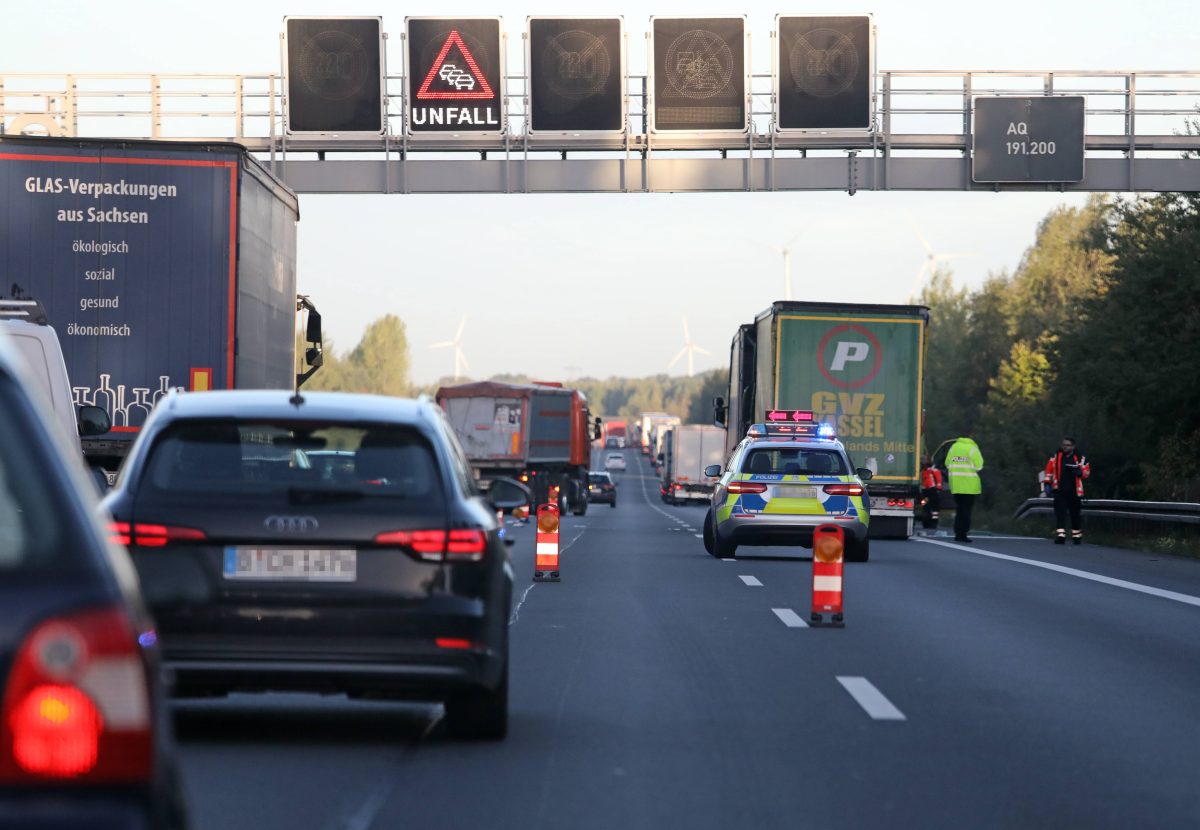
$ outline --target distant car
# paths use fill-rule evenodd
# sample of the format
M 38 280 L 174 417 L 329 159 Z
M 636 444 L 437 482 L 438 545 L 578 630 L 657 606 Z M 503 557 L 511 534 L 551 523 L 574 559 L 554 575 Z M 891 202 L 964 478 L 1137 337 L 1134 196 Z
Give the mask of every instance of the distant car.
M 605 470 L 616 470 L 625 471 L 627 468 L 625 457 L 623 453 L 618 452 L 614 453 L 608 453 L 605 458 Z
M 157 405 L 135 443 L 106 505 L 130 549 L 150 606 L 157 619 L 166 666 L 176 675 L 178 694 L 216 694 L 239 690 L 315 691 L 445 702 L 447 730 L 459 737 L 500 740 L 507 733 L 508 626 L 513 573 L 496 512 L 529 504 L 528 489 L 508 479 L 495 479 L 485 501 L 445 415 L 433 403 L 363 395 L 312 393 L 296 398 L 288 391 L 218 391 L 202 393 L 172 392 Z
M 813 423 L 813 434 L 799 434 L 796 427 L 755 424 L 732 453 L 726 470 L 714 465 L 706 469 L 705 475 L 720 475 L 703 528 L 705 550 L 718 558 L 733 558 L 739 545 L 796 545 L 811 548 L 814 528 L 824 523 L 836 523 L 844 532 L 846 561 L 869 561 L 869 507 L 863 482 L 871 477 L 870 470 L 854 468 L 843 445 L 829 432 L 820 435 Z
M 614 437 L 610 437 L 605 440 L 605 449 L 621 449 L 621 444 L 619 439 Z
M 45 398 L 28 392 L 35 380 L 7 336 L 0 330 L 0 701 L 0 827 L 185 827 L 186 819 L 171 741 L 154 628 L 140 596 L 128 553 L 108 541 L 103 523 L 95 517 L 96 495 L 81 462 L 76 439 L 56 424 Z
M 588 500 L 592 503 L 608 503 L 612 509 L 616 507 L 617 494 L 616 485 L 609 473 L 605 471 L 589 471 L 588 476 Z

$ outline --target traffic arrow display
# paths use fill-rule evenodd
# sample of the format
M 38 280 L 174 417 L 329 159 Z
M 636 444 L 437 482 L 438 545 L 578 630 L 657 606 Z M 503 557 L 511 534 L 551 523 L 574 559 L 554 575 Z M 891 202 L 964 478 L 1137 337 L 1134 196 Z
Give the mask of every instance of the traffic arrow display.
M 782 422 L 791 421 L 799 423 L 802 422 L 812 422 L 814 419 L 814 413 L 810 410 L 769 410 L 766 415 L 767 422 Z

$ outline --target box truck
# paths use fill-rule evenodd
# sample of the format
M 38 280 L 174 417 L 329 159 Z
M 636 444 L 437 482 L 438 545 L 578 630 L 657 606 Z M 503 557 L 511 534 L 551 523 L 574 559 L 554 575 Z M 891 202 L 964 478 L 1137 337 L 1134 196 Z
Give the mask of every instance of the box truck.
M 0 290 L 38 300 L 59 337 L 76 406 L 95 405 L 110 414 L 111 432 L 83 440 L 84 451 L 94 462 L 114 470 L 156 402 L 170 389 L 291 388 L 296 382 L 296 226 L 299 216 L 297 196 L 237 144 L 41 138 L 0 135 Z M 319 344 L 306 355 L 319 364 Z
M 705 477 L 703 470 L 710 465 L 723 465 L 725 458 L 725 429 L 710 425 L 688 424 L 673 427 L 666 433 L 664 443 L 664 460 L 660 491 L 664 501 L 670 504 L 693 502 L 706 504 L 710 499 L 717 478 Z
M 728 400 L 717 400 L 717 420 L 727 425 L 726 454 L 744 437 L 751 423 L 763 422 L 769 409 L 801 409 L 814 411 L 819 420 L 833 424 L 855 465 L 872 470 L 869 488 L 872 536 L 907 538 L 912 533 L 914 510 L 919 494 L 919 463 L 921 452 L 922 392 L 924 358 L 929 309 L 923 306 L 793 302 L 777 302 L 735 333 L 731 346 Z

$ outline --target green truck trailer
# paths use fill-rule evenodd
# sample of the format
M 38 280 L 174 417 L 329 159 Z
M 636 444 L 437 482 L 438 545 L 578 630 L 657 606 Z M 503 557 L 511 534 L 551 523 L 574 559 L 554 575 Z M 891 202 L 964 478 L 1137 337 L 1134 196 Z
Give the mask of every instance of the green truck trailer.
M 874 474 L 869 486 L 872 537 L 909 537 L 913 531 L 914 509 L 919 497 L 924 352 L 930 311 L 924 306 L 793 302 L 776 302 L 751 323 L 739 327 L 731 346 L 729 398 L 717 401 L 717 421 L 727 425 L 726 458 L 753 423 L 764 421 L 770 409 L 812 409 L 819 420 L 832 423 L 856 466 L 870 468 Z

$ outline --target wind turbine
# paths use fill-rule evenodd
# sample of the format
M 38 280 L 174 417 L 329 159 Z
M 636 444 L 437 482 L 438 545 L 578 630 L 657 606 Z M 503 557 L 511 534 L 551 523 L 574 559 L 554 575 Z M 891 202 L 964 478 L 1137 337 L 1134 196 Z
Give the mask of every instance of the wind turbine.
M 909 223 L 925 250 L 926 256 L 921 265 L 914 280 L 908 296 L 909 302 L 913 302 L 927 277 L 932 277 L 939 265 L 953 259 L 972 256 L 972 254 L 962 253 L 954 253 L 938 254 L 910 218 Z
M 688 377 L 694 377 L 694 354 L 699 353 L 705 355 L 711 355 L 706 349 L 696 345 L 692 342 L 686 316 L 682 316 L 684 336 L 684 346 L 676 355 L 669 364 L 667 368 L 670 369 L 686 354 L 687 355 Z
M 462 349 L 462 338 L 467 317 L 464 315 L 461 319 L 454 339 L 431 344 L 429 348 L 433 349 L 454 347 L 454 372 L 453 379 L 457 381 L 460 377 L 463 369 L 469 369 L 469 364 Z
M 784 269 L 784 300 L 792 300 L 792 292 L 791 255 L 796 243 L 814 226 L 811 222 L 796 233 L 782 246 L 767 245 L 769 249 L 782 255 Z

